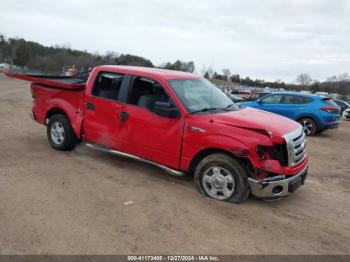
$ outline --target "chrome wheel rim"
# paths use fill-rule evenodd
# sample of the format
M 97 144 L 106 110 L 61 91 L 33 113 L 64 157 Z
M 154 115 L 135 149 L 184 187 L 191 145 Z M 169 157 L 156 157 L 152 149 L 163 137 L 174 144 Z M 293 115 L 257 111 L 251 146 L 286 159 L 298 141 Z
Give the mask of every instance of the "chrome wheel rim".
M 51 127 L 51 132 L 50 130 L 51 137 L 54 143 L 58 145 L 62 144 L 64 141 L 65 135 L 64 128 L 62 124 L 63 123 L 58 122 L 54 122 Z
M 314 126 L 312 122 L 308 120 L 304 120 L 300 123 L 303 125 L 304 131 L 306 135 L 310 135 L 312 132 L 314 128 Z
M 235 188 L 235 182 L 232 173 L 228 170 L 222 167 L 216 166 L 212 166 L 207 169 L 204 173 L 202 179 L 203 188 L 207 194 L 211 197 L 215 199 L 221 200 L 225 200 L 229 198 L 233 195 Z

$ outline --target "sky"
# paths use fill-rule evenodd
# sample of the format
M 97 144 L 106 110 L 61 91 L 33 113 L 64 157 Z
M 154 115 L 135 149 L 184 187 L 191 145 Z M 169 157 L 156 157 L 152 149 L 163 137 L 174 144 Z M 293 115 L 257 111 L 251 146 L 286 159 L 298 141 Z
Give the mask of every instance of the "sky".
M 9 37 L 20 37 L 50 46 L 58 45 L 68 45 L 72 48 L 102 53 L 109 51 L 139 55 L 149 59 L 156 65 L 175 60 L 194 61 L 199 74 L 203 68 L 211 67 L 219 73 L 224 68 L 229 68 L 231 72 L 250 77 L 272 81 L 279 79 L 286 82 L 294 82 L 298 74 L 303 73 L 309 74 L 312 79 L 324 80 L 328 77 L 345 72 L 350 73 L 350 0 L 214 0 L 199 0 L 195 1 L 185 0 L 117 0 L 113 1 L 101 0 L 94 1 L 70 0 L 51 1 L 43 0 L 0 0 L 0 32 Z

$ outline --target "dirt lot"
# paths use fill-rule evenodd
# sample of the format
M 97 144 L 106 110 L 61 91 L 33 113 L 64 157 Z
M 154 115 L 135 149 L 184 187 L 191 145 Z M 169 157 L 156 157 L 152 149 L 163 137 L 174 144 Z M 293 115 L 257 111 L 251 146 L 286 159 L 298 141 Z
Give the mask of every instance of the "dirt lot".
M 28 83 L 2 78 L 0 86 L 0 254 L 128 254 L 132 253 L 153 254 L 343 254 L 350 254 L 350 122 L 342 122 L 339 129 L 308 139 L 308 150 L 311 161 L 310 174 L 306 184 L 295 195 L 277 202 L 268 203 L 252 198 L 240 205 L 220 202 L 198 195 L 191 177 L 178 178 L 169 176 L 157 168 L 145 164 L 90 150 L 82 145 L 70 153 L 53 151 L 48 145 L 45 127 L 32 122 L 28 115 L 32 104 Z M 125 207 L 124 202 L 130 200 L 135 203 Z

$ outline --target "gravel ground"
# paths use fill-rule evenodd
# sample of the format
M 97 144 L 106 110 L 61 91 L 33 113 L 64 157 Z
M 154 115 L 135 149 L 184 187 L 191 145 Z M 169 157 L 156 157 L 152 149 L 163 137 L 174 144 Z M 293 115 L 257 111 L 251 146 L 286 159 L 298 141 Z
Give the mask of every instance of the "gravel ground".
M 310 173 L 305 185 L 292 196 L 276 202 L 267 203 L 251 197 L 246 203 L 238 205 L 216 201 L 202 196 L 197 192 L 190 176 L 179 178 L 170 176 L 153 166 L 91 150 L 82 145 L 72 152 L 58 152 L 49 147 L 46 137 L 46 129 L 30 120 L 31 99 L 29 84 L 18 80 L 0 79 L 0 90 L 0 254 L 182 254 L 350 254 L 350 122 L 343 121 L 338 130 L 332 130 L 308 139 L 308 150 L 310 158 Z

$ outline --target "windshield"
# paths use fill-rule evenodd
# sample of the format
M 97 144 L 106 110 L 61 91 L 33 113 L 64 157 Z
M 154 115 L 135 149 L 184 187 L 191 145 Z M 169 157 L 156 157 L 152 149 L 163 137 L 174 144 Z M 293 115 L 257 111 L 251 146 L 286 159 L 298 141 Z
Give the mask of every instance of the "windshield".
M 169 80 L 168 82 L 176 94 L 190 114 L 209 111 L 215 112 L 230 111 L 235 110 L 239 107 L 230 100 L 227 96 L 214 85 L 205 79 L 178 79 L 174 80 Z

